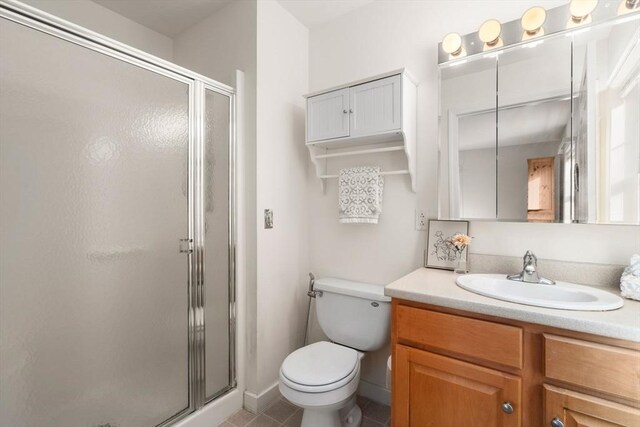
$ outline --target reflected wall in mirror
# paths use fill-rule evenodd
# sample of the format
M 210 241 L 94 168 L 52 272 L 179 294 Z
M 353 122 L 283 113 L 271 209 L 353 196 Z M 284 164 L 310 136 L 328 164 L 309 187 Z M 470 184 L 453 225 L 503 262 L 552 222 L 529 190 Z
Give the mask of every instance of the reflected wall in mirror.
M 498 220 L 543 222 L 568 221 L 571 207 L 564 203 L 564 195 L 571 186 L 563 172 L 566 159 L 566 146 L 570 144 L 571 114 L 571 39 L 563 36 L 523 45 L 527 47 L 505 50 L 498 60 L 498 216 Z
M 441 146 L 440 163 L 451 167 L 440 168 L 440 214 L 442 218 L 491 219 L 496 218 L 496 92 L 497 88 L 496 73 L 496 58 L 494 56 L 473 61 L 467 64 L 440 69 L 441 94 L 440 141 L 447 141 L 446 146 Z
M 534 40 L 487 54 L 440 65 L 440 130 L 439 207 L 442 219 L 485 219 L 507 221 L 600 223 L 605 224 L 640 224 L 640 12 L 624 18 Z

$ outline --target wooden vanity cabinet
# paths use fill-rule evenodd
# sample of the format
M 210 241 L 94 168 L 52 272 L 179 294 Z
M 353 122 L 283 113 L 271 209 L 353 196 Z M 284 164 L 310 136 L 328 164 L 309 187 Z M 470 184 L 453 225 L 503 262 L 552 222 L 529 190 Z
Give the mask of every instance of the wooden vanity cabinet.
M 520 426 L 519 415 L 521 392 L 521 378 L 448 357 L 409 347 L 398 345 L 395 352 L 397 359 L 395 365 L 397 369 L 396 377 L 403 382 L 397 384 L 394 393 L 398 393 L 398 398 L 393 402 L 401 402 L 401 407 L 394 416 L 394 425 L 423 427 L 432 426 L 480 426 L 489 427 L 498 426 L 513 427 Z M 501 405 L 511 405 L 511 413 L 506 413 L 501 409 Z
M 505 426 L 599 427 L 616 426 L 640 427 L 640 344 L 434 306 L 394 299 L 392 305 L 392 374 L 392 425 L 396 427 L 482 427 Z

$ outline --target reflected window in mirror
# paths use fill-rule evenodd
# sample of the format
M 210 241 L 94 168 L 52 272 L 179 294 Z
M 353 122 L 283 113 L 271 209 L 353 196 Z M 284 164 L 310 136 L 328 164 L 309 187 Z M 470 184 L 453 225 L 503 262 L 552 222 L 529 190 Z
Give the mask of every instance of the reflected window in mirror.
M 574 99 L 573 144 L 575 160 L 573 175 L 575 180 L 574 188 L 575 218 L 578 222 L 597 223 L 618 223 L 637 224 L 640 220 L 640 18 L 616 25 L 605 25 L 593 28 L 589 31 L 577 34 L 573 37 L 574 51 Z

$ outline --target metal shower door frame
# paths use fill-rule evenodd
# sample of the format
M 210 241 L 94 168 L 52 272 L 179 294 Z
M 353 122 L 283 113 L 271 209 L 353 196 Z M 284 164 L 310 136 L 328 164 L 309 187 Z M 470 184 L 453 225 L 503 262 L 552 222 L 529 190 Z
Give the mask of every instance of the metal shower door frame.
M 0 18 L 8 20 L 102 54 L 186 84 L 189 91 L 189 107 L 188 176 L 187 208 L 188 214 L 188 238 L 192 245 L 188 258 L 187 290 L 189 295 L 188 320 L 188 376 L 189 388 L 188 407 L 161 423 L 156 427 L 167 427 L 180 420 L 211 401 L 235 388 L 237 384 L 236 347 L 236 198 L 236 105 L 234 88 L 142 51 L 14 0 L 0 0 Z M 229 274 L 229 362 L 229 385 L 207 401 L 205 394 L 205 373 L 204 264 L 205 256 L 204 201 L 205 197 L 204 172 L 204 119 L 205 109 L 204 94 L 207 89 L 229 98 L 229 222 L 228 226 Z

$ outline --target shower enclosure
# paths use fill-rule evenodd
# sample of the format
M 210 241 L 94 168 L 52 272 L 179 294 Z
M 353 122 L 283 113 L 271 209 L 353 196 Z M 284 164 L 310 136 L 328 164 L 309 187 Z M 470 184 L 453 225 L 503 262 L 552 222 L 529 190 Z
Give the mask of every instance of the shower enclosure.
M 15 427 L 139 427 L 168 425 L 235 387 L 234 200 L 234 89 L 15 2 L 1 1 L 0 6 L 0 425 Z

